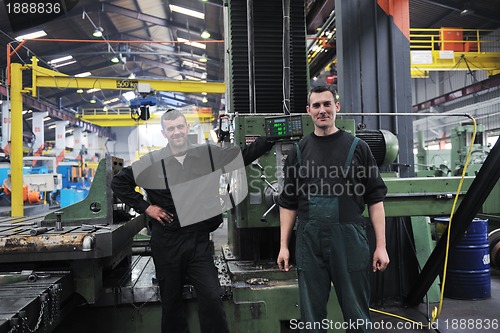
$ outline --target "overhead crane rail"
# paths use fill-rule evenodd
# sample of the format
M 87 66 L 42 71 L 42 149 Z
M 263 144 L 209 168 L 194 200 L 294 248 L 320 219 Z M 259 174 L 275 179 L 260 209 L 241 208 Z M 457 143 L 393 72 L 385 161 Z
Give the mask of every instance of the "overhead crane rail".
M 411 71 L 412 77 L 418 77 L 423 78 L 428 77 L 430 71 L 469 70 L 482 70 L 491 71 L 490 76 L 500 72 L 500 32 L 493 30 L 465 29 L 461 28 L 448 28 L 444 27 L 438 29 L 410 28 L 410 51 Z
M 131 114 L 132 110 L 129 108 L 125 108 L 110 108 L 106 110 L 102 108 L 86 108 L 81 110 L 81 114 L 77 116 L 83 120 L 104 127 L 113 127 L 134 126 L 144 124 L 146 123 L 146 121 L 139 119 L 132 119 Z M 214 119 L 211 108 L 205 107 L 203 108 L 195 108 L 192 113 L 185 113 L 184 115 L 190 124 L 199 122 L 202 123 L 211 123 Z M 151 118 L 147 120 L 148 124 L 159 124 L 162 112 L 151 113 Z

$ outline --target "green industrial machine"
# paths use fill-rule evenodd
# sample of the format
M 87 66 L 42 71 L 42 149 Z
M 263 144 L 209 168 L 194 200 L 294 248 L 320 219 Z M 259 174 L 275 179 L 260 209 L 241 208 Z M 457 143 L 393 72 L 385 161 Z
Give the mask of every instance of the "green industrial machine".
M 417 176 L 422 177 L 461 176 L 466 160 L 466 157 L 471 143 L 473 147 L 471 158 L 467 170 L 467 175 L 475 175 L 488 155 L 490 148 L 486 145 L 487 139 L 484 126 L 480 124 L 477 125 L 477 132 L 474 142 L 472 142 L 472 137 L 474 130 L 473 124 L 462 124 L 452 129 L 450 137 L 451 145 L 451 149 L 428 150 L 425 148 L 424 135 L 423 131 L 418 133 L 418 140 L 416 160 L 416 172 Z
M 452 130 L 451 137 L 452 148 L 451 151 L 451 169 L 454 176 L 461 176 L 465 164 L 468 151 L 470 146 L 472 146 L 472 151 L 471 156 L 467 170 L 467 175 L 475 175 L 481 167 L 489 152 L 489 149 L 486 144 L 487 140 L 484 125 L 477 125 L 477 133 L 474 142 L 472 142 L 472 138 L 474 130 L 474 126 L 471 123 L 458 126 Z

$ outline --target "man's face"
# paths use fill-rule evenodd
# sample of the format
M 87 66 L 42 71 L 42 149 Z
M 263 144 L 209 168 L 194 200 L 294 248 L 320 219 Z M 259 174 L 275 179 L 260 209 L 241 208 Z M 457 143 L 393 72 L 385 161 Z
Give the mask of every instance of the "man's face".
M 189 126 L 183 117 L 179 117 L 173 120 L 167 120 L 163 122 L 163 128 L 162 133 L 166 139 L 167 138 L 171 148 L 177 152 L 187 149 L 187 135 L 189 130 Z
M 335 103 L 333 95 L 330 91 L 326 91 L 318 93 L 312 93 L 310 96 L 310 100 L 309 104 L 306 109 L 308 113 L 311 117 L 316 127 L 322 130 L 326 130 L 334 127 L 335 124 L 336 114 L 340 109 L 340 103 L 338 102 Z

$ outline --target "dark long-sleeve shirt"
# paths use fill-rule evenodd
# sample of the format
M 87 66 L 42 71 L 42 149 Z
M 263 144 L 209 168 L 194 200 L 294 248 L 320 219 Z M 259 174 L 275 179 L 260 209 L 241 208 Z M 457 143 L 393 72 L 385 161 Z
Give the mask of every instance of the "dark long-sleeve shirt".
M 152 204 L 159 206 L 168 212 L 174 214 L 174 222 L 165 224 L 165 229 L 172 232 L 177 231 L 214 231 L 222 221 L 221 214 L 207 218 L 202 222 L 189 225 L 181 228 L 178 217 L 172 189 L 176 186 L 180 189 L 188 182 L 196 185 L 197 180 L 217 171 L 222 173 L 231 171 L 239 167 L 234 162 L 241 151 L 243 158 L 243 164 L 247 165 L 271 149 L 273 144 L 262 137 L 246 147 L 242 150 L 236 146 L 225 148 L 213 145 L 189 145 L 186 155 L 182 164 L 173 156 L 169 146 L 146 155 L 132 165 L 121 170 L 113 179 L 111 185 L 114 192 L 121 201 L 134 208 L 137 212 L 142 213 Z M 200 183 L 199 193 L 190 192 L 189 196 L 207 196 L 219 198 L 219 185 L 217 177 L 210 177 L 212 184 L 202 188 Z M 143 195 L 135 191 L 136 186 L 142 187 L 147 194 L 147 202 L 143 197 Z M 198 205 L 193 205 L 192 210 L 199 210 L 204 208 Z
M 353 223 L 361 220 L 365 205 L 370 205 L 384 200 L 387 188 L 380 175 L 377 165 L 368 145 L 364 141 L 360 140 L 357 145 L 354 154 L 352 164 L 348 169 L 344 169 L 344 164 L 354 137 L 342 129 L 331 135 L 325 136 L 318 136 L 313 133 L 300 141 L 299 145 L 302 158 L 302 162 L 299 166 L 295 149 L 292 149 L 285 162 L 284 169 L 284 184 L 278 202 L 281 207 L 297 211 L 299 219 L 306 219 L 309 213 L 308 200 L 311 196 L 318 195 L 335 196 L 339 197 L 340 217 L 340 223 Z

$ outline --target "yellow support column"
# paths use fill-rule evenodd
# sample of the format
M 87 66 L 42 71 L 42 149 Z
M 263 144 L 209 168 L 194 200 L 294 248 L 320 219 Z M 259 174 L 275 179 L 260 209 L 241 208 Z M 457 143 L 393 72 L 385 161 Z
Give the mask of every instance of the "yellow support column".
M 23 106 L 22 101 L 22 65 L 17 63 L 12 63 L 10 68 L 11 74 L 11 85 L 10 89 L 11 109 L 11 136 L 10 140 L 11 154 L 11 193 L 11 215 L 14 217 L 19 217 L 24 216 L 23 195 L 23 127 L 22 110 Z

